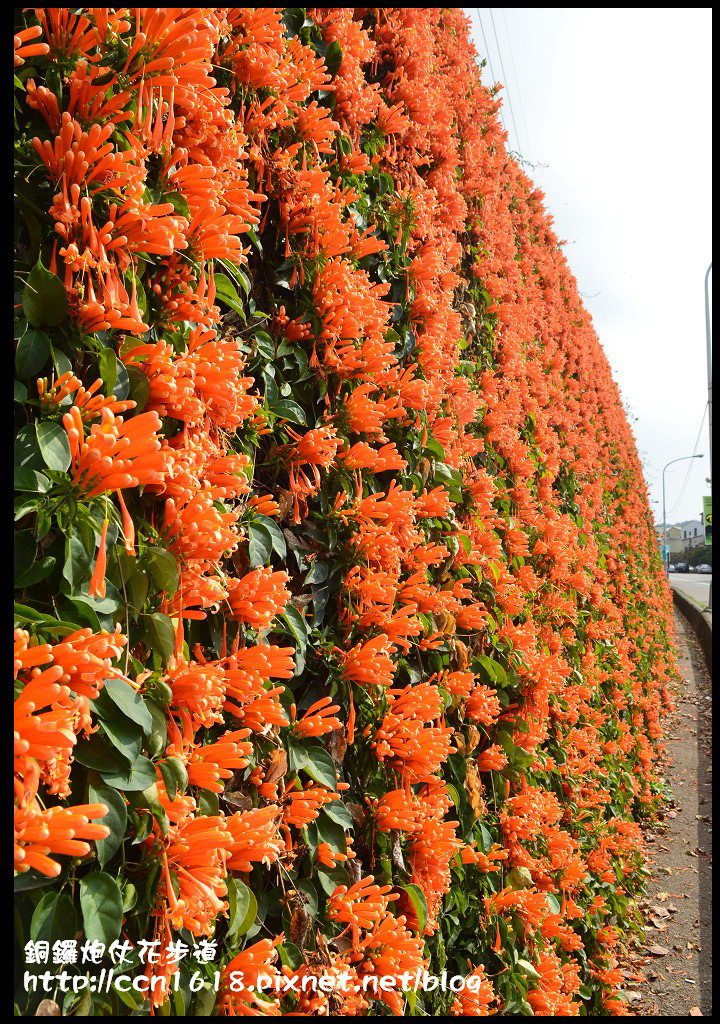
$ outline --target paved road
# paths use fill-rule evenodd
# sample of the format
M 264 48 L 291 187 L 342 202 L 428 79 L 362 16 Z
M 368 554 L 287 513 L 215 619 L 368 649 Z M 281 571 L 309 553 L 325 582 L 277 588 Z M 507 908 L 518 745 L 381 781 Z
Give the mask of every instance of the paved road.
M 670 573 L 669 578 L 673 586 L 685 594 L 696 603 L 705 608 L 708 602 L 710 582 L 713 576 L 709 575 L 674 573 Z

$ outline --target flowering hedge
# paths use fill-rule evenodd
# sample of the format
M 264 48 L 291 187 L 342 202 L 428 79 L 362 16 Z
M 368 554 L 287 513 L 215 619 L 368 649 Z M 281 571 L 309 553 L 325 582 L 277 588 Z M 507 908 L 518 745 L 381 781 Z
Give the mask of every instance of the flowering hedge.
M 614 382 L 537 190 L 506 150 L 496 89 L 483 85 L 460 9 L 26 8 L 16 28 L 16 433 L 15 850 L 18 963 L 41 941 L 59 951 L 49 970 L 83 974 L 115 963 L 154 982 L 152 992 L 53 992 L 64 1011 L 84 1015 L 623 1015 L 615 953 L 644 877 L 639 818 L 651 811 L 662 789 L 654 770 L 672 673 L 670 608 L 634 442 Z M 421 969 L 477 978 L 473 991 L 255 992 L 256 975 L 394 977 Z M 100 954 L 63 961 L 63 941 L 75 939 Z M 41 997 L 19 984 L 18 1012 L 33 1015 Z M 189 976 L 200 970 L 208 984 L 193 992 Z M 230 970 L 244 971 L 246 985 L 230 986 Z

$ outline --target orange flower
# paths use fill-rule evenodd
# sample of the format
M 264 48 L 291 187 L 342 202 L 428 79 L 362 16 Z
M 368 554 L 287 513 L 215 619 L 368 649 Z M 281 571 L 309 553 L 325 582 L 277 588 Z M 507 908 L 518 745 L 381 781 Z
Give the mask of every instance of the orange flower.
M 281 941 L 281 937 L 275 940 L 263 939 L 246 948 L 229 962 L 223 971 L 221 993 L 219 1004 L 220 1011 L 223 1015 L 282 1016 L 279 1000 L 258 992 L 258 982 L 261 977 L 269 979 L 272 985 L 280 976 L 274 964 L 277 958 L 275 947 Z
M 378 758 L 386 760 L 410 782 L 424 781 L 431 777 L 454 749 L 451 743 L 453 729 L 425 724 L 439 717 L 442 706 L 442 699 L 438 688 L 427 683 L 407 687 L 399 693 L 388 691 L 389 709 L 376 733 L 374 745 Z
M 508 759 L 503 749 L 497 744 L 493 744 L 477 756 L 476 761 L 477 768 L 479 772 L 487 772 L 493 770 L 499 771 L 507 765 Z
M 324 805 L 340 798 L 339 794 L 309 782 L 305 787 L 292 790 L 285 798 L 285 806 L 283 812 L 283 822 L 288 825 L 293 825 L 299 828 L 303 828 L 316 818 Z
M 92 597 L 104 598 L 106 591 L 105 581 L 106 563 L 106 541 L 109 521 L 106 517 L 103 521 L 96 564 L 92 575 L 88 589 L 88 595 Z
M 392 893 L 392 885 L 377 886 L 374 882 L 374 876 L 370 875 L 360 879 L 350 887 L 342 885 L 335 888 L 328 901 L 327 915 L 330 919 L 343 923 L 348 923 L 367 930 L 372 929 L 386 913 L 390 902 L 399 898 L 397 894 Z
M 308 737 L 319 736 L 333 731 L 342 728 L 342 722 L 333 715 L 341 708 L 333 703 L 331 697 L 323 697 L 308 708 L 301 720 L 294 722 L 293 729 L 296 734 L 302 737 Z M 295 705 L 292 705 L 292 715 L 295 716 Z
M 381 797 L 374 806 L 373 810 L 378 830 L 383 833 L 387 833 L 394 829 L 411 832 L 416 830 L 419 826 L 422 813 L 419 800 L 405 790 L 390 790 Z
M 50 49 L 47 43 L 34 43 L 30 41 L 39 38 L 43 34 L 41 25 L 35 25 L 20 31 L 14 38 L 14 65 L 16 68 L 23 65 L 26 58 L 36 56 L 43 56 L 49 54 Z
M 395 667 L 389 655 L 396 650 L 386 635 L 382 634 L 373 639 L 357 645 L 349 650 L 343 657 L 343 675 L 349 680 L 366 685 L 391 687 Z
M 289 578 L 285 572 L 260 567 L 253 570 L 230 585 L 228 599 L 233 617 L 259 630 L 268 629 L 274 617 L 284 609 L 291 595 L 286 588 Z
M 222 709 L 225 697 L 227 683 L 224 671 L 216 663 L 200 664 L 195 662 L 185 663 L 181 661 L 165 680 L 172 689 L 172 704 L 179 709 L 188 711 L 196 725 L 210 726 L 222 721 Z
M 271 804 L 265 807 L 252 809 L 244 812 L 238 812 L 228 817 L 226 823 L 232 839 L 232 844 L 227 864 L 228 870 L 247 872 L 252 870 L 253 864 L 258 863 L 269 865 L 275 862 L 283 848 L 282 841 L 278 833 L 277 821 L 280 811 L 279 807 Z
M 495 691 L 491 688 L 482 684 L 477 684 L 465 704 L 465 716 L 471 720 L 488 726 L 496 722 L 500 714 L 501 707 Z
M 63 854 L 74 857 L 83 857 L 90 853 L 90 846 L 85 840 L 105 839 L 110 833 L 110 828 L 100 824 L 92 824 L 90 820 L 104 817 L 109 812 L 105 804 L 89 804 L 66 807 L 57 806 L 43 810 L 34 797 L 15 808 L 15 870 L 22 873 L 32 868 L 47 876 L 56 877 L 61 872 L 61 864 L 52 857 Z
M 450 1014 L 458 1016 L 488 1016 L 497 1014 L 496 997 L 491 982 L 486 978 L 484 966 L 478 966 L 465 978 L 465 985 L 456 998 L 450 1008 Z
M 153 412 L 139 414 L 126 423 L 107 409 L 103 409 L 101 423 L 93 425 L 89 436 L 85 439 L 80 409 L 75 406 L 62 418 L 67 431 L 71 452 L 74 484 L 89 498 L 122 488 L 162 484 L 168 465 L 167 455 L 162 452 L 157 433 L 161 426 L 159 417 Z
M 212 934 L 216 917 L 227 910 L 225 881 L 227 860 L 232 846 L 232 837 L 223 818 L 219 816 L 187 817 L 175 825 L 171 824 L 163 844 L 162 855 L 164 875 L 159 891 L 168 908 L 167 915 L 174 929 L 186 928 L 195 936 Z M 176 898 L 173 886 L 171 871 L 177 880 L 179 891 Z
M 204 789 L 219 793 L 223 791 L 222 779 L 230 779 L 236 770 L 244 769 L 249 764 L 252 753 L 252 744 L 244 741 L 250 734 L 249 728 L 224 733 L 217 742 L 194 747 L 187 764 L 188 779 L 189 783 Z

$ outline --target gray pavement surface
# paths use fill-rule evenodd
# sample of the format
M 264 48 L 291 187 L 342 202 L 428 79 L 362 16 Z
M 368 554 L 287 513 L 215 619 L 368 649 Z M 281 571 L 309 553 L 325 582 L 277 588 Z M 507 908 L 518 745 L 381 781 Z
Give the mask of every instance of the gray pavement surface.
M 709 594 L 710 584 L 712 577 L 711 575 L 705 575 L 689 573 L 669 573 L 669 579 L 672 586 L 679 590 L 703 609 L 707 606 Z

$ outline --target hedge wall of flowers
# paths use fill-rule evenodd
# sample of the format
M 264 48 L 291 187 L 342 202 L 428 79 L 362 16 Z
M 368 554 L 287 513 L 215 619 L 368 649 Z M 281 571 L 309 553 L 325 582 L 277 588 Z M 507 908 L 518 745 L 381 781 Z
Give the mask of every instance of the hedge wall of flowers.
M 621 399 L 538 190 L 507 151 L 496 88 L 483 83 L 462 10 L 431 8 L 28 8 L 17 14 L 15 44 L 16 212 L 15 862 L 19 1013 L 34 1014 L 42 993 L 26 992 L 23 971 L 98 972 L 104 965 L 158 980 L 148 992 L 52 992 L 64 1015 L 624 1015 L 616 956 L 644 878 L 640 822 L 663 794 L 655 767 L 673 674 L 671 612 L 638 457 Z M 256 977 L 391 976 L 419 970 L 478 978 L 473 991 L 253 990 Z M 28 947 L 76 939 L 99 956 L 27 968 Z

